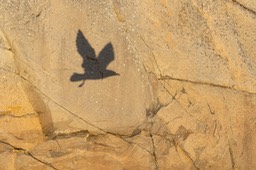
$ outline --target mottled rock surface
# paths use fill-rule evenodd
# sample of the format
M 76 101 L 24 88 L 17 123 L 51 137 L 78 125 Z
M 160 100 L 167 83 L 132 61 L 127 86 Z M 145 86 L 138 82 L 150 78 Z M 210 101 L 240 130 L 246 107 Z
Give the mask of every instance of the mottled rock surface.
M 248 0 L 187 0 L 131 1 L 111 0 L 107 1 L 87 0 L 26 0 L 22 1 L 10 0 L 0 0 L 0 90 L 0 170 L 47 169 L 164 169 L 256 169 L 256 147 L 256 2 Z

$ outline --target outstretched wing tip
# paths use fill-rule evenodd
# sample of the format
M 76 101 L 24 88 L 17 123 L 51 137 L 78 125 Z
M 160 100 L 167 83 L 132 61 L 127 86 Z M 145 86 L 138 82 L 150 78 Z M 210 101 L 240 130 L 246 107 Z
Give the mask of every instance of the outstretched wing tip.
M 86 55 L 90 55 L 91 58 L 95 58 L 96 57 L 95 54 L 94 48 L 92 48 L 89 42 L 86 38 L 81 30 L 79 29 L 77 33 L 76 41 L 76 45 L 78 53 L 82 56 L 81 57 L 85 59 Z
M 105 68 L 106 68 L 108 64 L 109 64 L 113 61 L 115 57 L 114 50 L 113 46 L 111 42 L 109 42 L 109 44 L 108 42 L 100 52 L 98 56 L 98 59 L 101 63 L 103 67 L 104 64 Z

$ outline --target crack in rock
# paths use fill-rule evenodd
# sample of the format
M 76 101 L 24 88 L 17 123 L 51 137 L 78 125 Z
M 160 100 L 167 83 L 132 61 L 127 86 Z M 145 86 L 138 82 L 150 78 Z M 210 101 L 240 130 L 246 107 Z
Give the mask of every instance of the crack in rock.
M 199 170 L 200 168 L 197 167 L 195 161 L 194 161 L 186 150 L 176 144 L 175 143 L 175 147 L 178 154 L 180 152 L 177 150 L 181 150 L 184 154 L 186 157 L 187 155 L 187 157 L 191 162 L 195 169 Z
M 152 107 L 148 109 L 146 109 L 146 117 L 151 118 L 152 118 L 156 115 L 157 115 L 158 112 L 163 108 L 167 107 L 171 102 L 167 103 L 168 104 L 163 105 L 158 102 L 157 103 L 157 104 Z
M 247 11 L 252 14 L 255 15 L 256 15 L 256 11 L 253 10 L 247 7 L 241 3 L 236 0 L 232 0 L 232 2 L 240 7 L 246 11 Z
M 149 133 L 152 143 L 153 151 L 152 155 L 154 158 L 155 164 L 156 166 L 156 170 L 160 169 L 159 168 L 156 154 L 156 149 L 153 137 L 152 133 Z
M 57 168 L 52 165 L 52 164 L 39 159 L 36 157 L 31 153 L 25 149 L 23 148 L 17 147 L 7 142 L 1 141 L 0 142 L 1 143 L 7 145 L 11 147 L 15 150 L 20 151 L 25 155 L 26 155 L 43 164 L 46 165 L 51 168 L 55 170 L 59 170 Z
M 161 70 L 157 62 L 156 57 L 151 47 L 150 47 L 142 36 L 140 36 L 140 37 L 143 42 L 147 47 L 149 49 L 152 56 L 156 65 L 158 71 L 160 75 L 161 78 L 162 76 Z
M 0 46 L 0 49 L 5 50 L 12 52 L 12 49 L 8 47 L 6 47 Z
M 16 115 L 10 114 L 13 112 L 9 111 L 0 111 L 0 117 L 5 117 L 20 118 L 26 118 L 37 117 L 39 116 L 35 113 L 30 113 L 23 115 Z
M 55 140 L 56 139 L 66 139 L 74 137 L 88 137 L 89 135 L 89 131 L 87 130 L 79 130 L 81 131 L 77 131 L 68 133 L 62 133 L 54 134 L 54 135 L 49 137 L 49 139 Z
M 233 87 L 223 85 L 215 84 L 209 82 L 205 82 L 190 80 L 180 78 L 176 78 L 168 76 L 163 76 L 157 80 L 171 80 L 183 82 L 190 83 L 198 85 L 204 85 L 212 87 L 216 87 L 221 88 L 233 90 L 239 92 L 245 93 L 246 94 L 255 95 L 256 93 L 256 92 L 251 92 L 239 89 L 237 89 Z
M 232 169 L 233 170 L 235 169 L 235 163 L 234 154 L 232 149 L 229 143 L 229 149 L 228 147 L 229 150 L 230 158 Z
M 58 106 L 60 107 L 75 117 L 90 125 L 95 128 L 105 133 L 109 133 L 108 132 L 99 127 L 97 127 L 97 126 L 93 124 L 81 117 L 77 115 L 71 111 L 60 104 L 44 93 L 38 88 L 34 85 L 27 79 L 24 76 L 17 74 L 21 78 L 25 81 L 27 82 L 41 94 L 48 99 Z

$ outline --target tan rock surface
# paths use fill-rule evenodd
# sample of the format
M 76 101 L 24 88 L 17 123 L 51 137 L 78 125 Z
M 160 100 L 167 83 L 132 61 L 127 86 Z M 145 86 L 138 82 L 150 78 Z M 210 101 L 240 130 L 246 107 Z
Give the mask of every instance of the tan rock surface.
M 0 169 L 170 169 L 255 169 L 256 149 L 256 71 L 256 35 L 256 2 L 245 0 L 194 0 L 126 1 L 114 0 L 106 1 L 40 0 L 32 0 L 18 1 L 0 0 L 0 90 Z

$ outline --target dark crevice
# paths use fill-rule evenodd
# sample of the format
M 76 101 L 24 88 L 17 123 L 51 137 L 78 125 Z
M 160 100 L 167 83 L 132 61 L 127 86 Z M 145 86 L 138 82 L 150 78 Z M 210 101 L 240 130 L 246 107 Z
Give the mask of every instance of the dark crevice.
M 175 99 L 175 96 L 172 95 L 170 91 L 169 91 L 163 83 L 161 83 L 163 87 L 166 91 L 172 98 L 173 99 Z
M 128 137 L 131 138 L 140 134 L 141 134 L 141 129 L 136 128 L 137 129 L 133 130 L 132 134 Z
M 49 139 L 55 140 L 58 139 L 66 139 L 74 137 L 84 137 L 89 136 L 89 131 L 87 130 L 79 130 L 81 131 L 77 131 L 69 133 L 58 133 L 51 136 L 49 136 Z
M 11 51 L 12 53 L 12 49 L 10 48 L 0 46 L 0 49 L 7 50 L 7 51 Z
M 195 169 L 199 170 L 201 169 L 197 167 L 195 162 L 191 157 L 188 152 L 181 147 L 177 145 L 175 145 L 176 149 L 176 150 L 178 153 L 177 148 L 178 146 L 182 151 L 188 158 L 192 163 L 192 165 L 193 165 Z
M 1 141 L 0 142 L 1 143 L 7 145 L 11 147 L 15 150 L 17 151 L 21 151 L 23 154 L 28 156 L 39 162 L 52 168 L 52 169 L 59 170 L 51 164 L 47 162 L 41 160 L 37 158 L 32 154 L 30 152 L 23 148 L 17 147 L 7 142 Z
M 215 113 L 211 108 L 209 104 L 207 102 L 207 105 L 211 114 L 214 115 Z
M 135 143 L 131 141 L 128 140 L 133 137 L 129 136 L 123 136 L 125 135 L 121 136 L 123 135 L 114 134 L 110 132 L 109 132 L 103 135 L 90 135 L 91 137 L 96 136 L 102 136 L 111 135 L 119 138 L 130 145 L 135 145 L 139 147 L 143 150 L 150 154 L 151 155 L 153 154 L 148 150 L 139 144 Z
M 61 108 L 66 111 L 70 114 L 86 123 L 99 130 L 105 133 L 107 133 L 107 132 L 103 130 L 104 129 L 98 127 L 91 123 L 79 116 L 74 113 L 68 109 L 61 105 L 57 102 L 41 91 L 41 90 L 31 83 L 31 82 L 21 75 L 19 75 L 22 79 L 31 84 L 32 87 L 34 88 L 41 94 L 48 99 Z
M 156 114 L 157 116 L 157 114 L 161 109 L 166 107 L 169 106 L 169 105 L 172 101 L 166 104 L 162 104 L 158 101 L 157 100 L 157 104 L 156 104 L 150 108 L 146 109 L 146 117 L 151 118 L 153 118 Z
M 70 114 L 86 123 L 97 129 L 105 134 L 109 134 L 117 137 L 121 139 L 126 141 L 127 142 L 123 137 L 127 137 L 127 135 L 123 135 L 117 134 L 110 132 L 106 131 L 103 129 L 93 124 L 81 117 L 77 115 L 68 109 L 61 105 L 57 102 L 41 91 L 35 86 L 31 83 L 24 77 L 20 75 L 19 75 L 21 78 L 27 82 L 29 82 L 31 85 L 33 87 L 40 93 L 45 97 L 61 108 L 66 111 Z
M 140 144 L 129 141 L 128 141 L 124 139 L 126 142 L 127 142 L 131 145 L 136 145 L 137 146 L 148 153 L 150 155 L 152 155 L 152 153 L 147 149 L 141 145 Z
M 150 51 L 152 55 L 158 71 L 160 75 L 160 79 L 159 77 L 158 80 L 174 80 L 183 82 L 187 82 L 191 83 L 196 84 L 206 85 L 215 87 L 224 88 L 237 91 L 249 94 L 256 94 L 255 92 L 251 92 L 239 89 L 236 89 L 236 88 L 223 85 L 220 85 L 206 82 L 202 82 L 190 80 L 183 79 L 179 78 L 175 78 L 168 76 L 166 76 L 162 75 L 161 70 L 157 62 L 155 54 L 154 55 L 153 51 L 150 46 L 146 43 L 145 39 L 141 36 L 140 37 L 144 43 Z M 253 11 L 245 7 L 241 4 L 234 0 L 232 1 L 236 3 L 237 3 L 246 9 L 254 13 L 255 15 L 255 11 Z M 151 72 L 154 74 L 156 73 Z
M 140 37 L 141 39 L 150 51 L 156 65 L 158 71 L 161 77 L 162 77 L 161 69 L 160 69 L 156 59 L 156 57 L 153 51 L 150 46 L 149 46 L 145 40 L 141 35 Z
M 233 3 L 239 6 L 244 10 L 249 12 L 250 13 L 254 15 L 256 15 L 256 12 L 253 10 L 247 7 L 239 2 L 235 0 L 232 0 Z
M 8 142 L 0 141 L 0 143 L 7 145 L 11 147 L 15 150 L 19 151 L 23 151 L 25 154 L 26 150 L 25 149 L 18 147 L 16 147 L 9 143 Z
M 158 102 L 158 104 L 149 109 L 146 109 L 146 117 L 153 118 L 163 106 L 161 106 Z
M 66 111 L 70 114 L 79 119 L 95 128 L 104 133 L 104 135 L 108 135 L 106 134 L 112 135 L 119 138 L 128 143 L 132 145 L 136 145 L 144 150 L 149 153 L 150 153 L 149 151 L 140 145 L 136 143 L 131 142 L 125 139 L 127 137 L 131 137 L 131 134 L 130 136 L 117 134 L 109 132 L 106 131 L 99 127 L 98 127 L 91 123 L 79 116 L 74 113 L 68 109 L 61 105 L 57 102 L 44 93 L 34 85 L 27 79 L 24 76 L 17 74 L 20 78 L 29 83 L 30 83 L 33 88 L 34 88 L 45 97 L 61 108 Z M 68 138 L 69 134 L 63 134 L 59 135 L 47 136 L 50 138 L 56 138 L 54 139 L 63 138 Z M 91 134 L 90 136 L 92 136 Z
M 156 151 L 155 145 L 152 133 L 149 133 L 152 143 L 153 150 L 152 155 L 154 159 L 156 167 L 156 170 L 158 170 L 159 169 L 157 160 Z
M 188 151 L 186 151 L 183 149 L 182 149 L 185 154 L 191 161 L 194 167 L 198 170 L 199 170 L 201 169 L 197 167 L 194 161 L 187 152 Z
M 198 168 L 195 162 L 191 157 L 188 152 L 178 145 L 180 139 L 184 140 L 182 141 L 186 140 L 186 139 L 191 132 L 188 131 L 188 134 L 187 132 L 183 134 L 178 131 L 180 130 L 177 130 L 176 134 L 164 134 L 166 135 L 154 134 L 150 133 L 150 136 L 152 140 L 153 146 L 154 147 L 155 145 L 153 139 L 153 135 L 158 136 L 164 139 L 170 143 L 171 144 L 173 144 L 169 147 L 175 147 L 176 152 L 179 154 L 178 148 L 185 154 L 192 163 L 194 167 L 194 168 L 199 170 L 201 168 Z M 155 155 L 156 157 L 155 151 L 155 147 L 154 149 L 153 147 L 154 151 L 153 155 Z
M 5 112 L 0 112 L 0 117 L 5 117 L 20 118 L 25 118 L 32 117 L 36 117 L 39 116 L 35 113 L 31 113 L 23 115 L 13 115 L 12 116 L 11 111 L 3 111 Z
M 59 170 L 51 164 L 47 162 L 41 160 L 37 158 L 29 152 L 24 154 L 28 155 L 26 156 L 29 156 L 35 160 L 41 163 L 50 167 L 55 170 Z
M 255 95 L 256 93 L 254 92 L 249 92 L 244 90 L 238 89 L 232 87 L 221 85 L 211 83 L 207 82 L 204 82 L 189 80 L 179 78 L 175 78 L 168 76 L 162 76 L 162 77 L 157 80 L 171 80 L 183 82 L 195 84 L 201 85 L 205 85 L 208 86 L 221 88 L 233 90 L 238 92 L 242 92 L 247 94 L 251 94 L 250 95 L 252 94 Z

